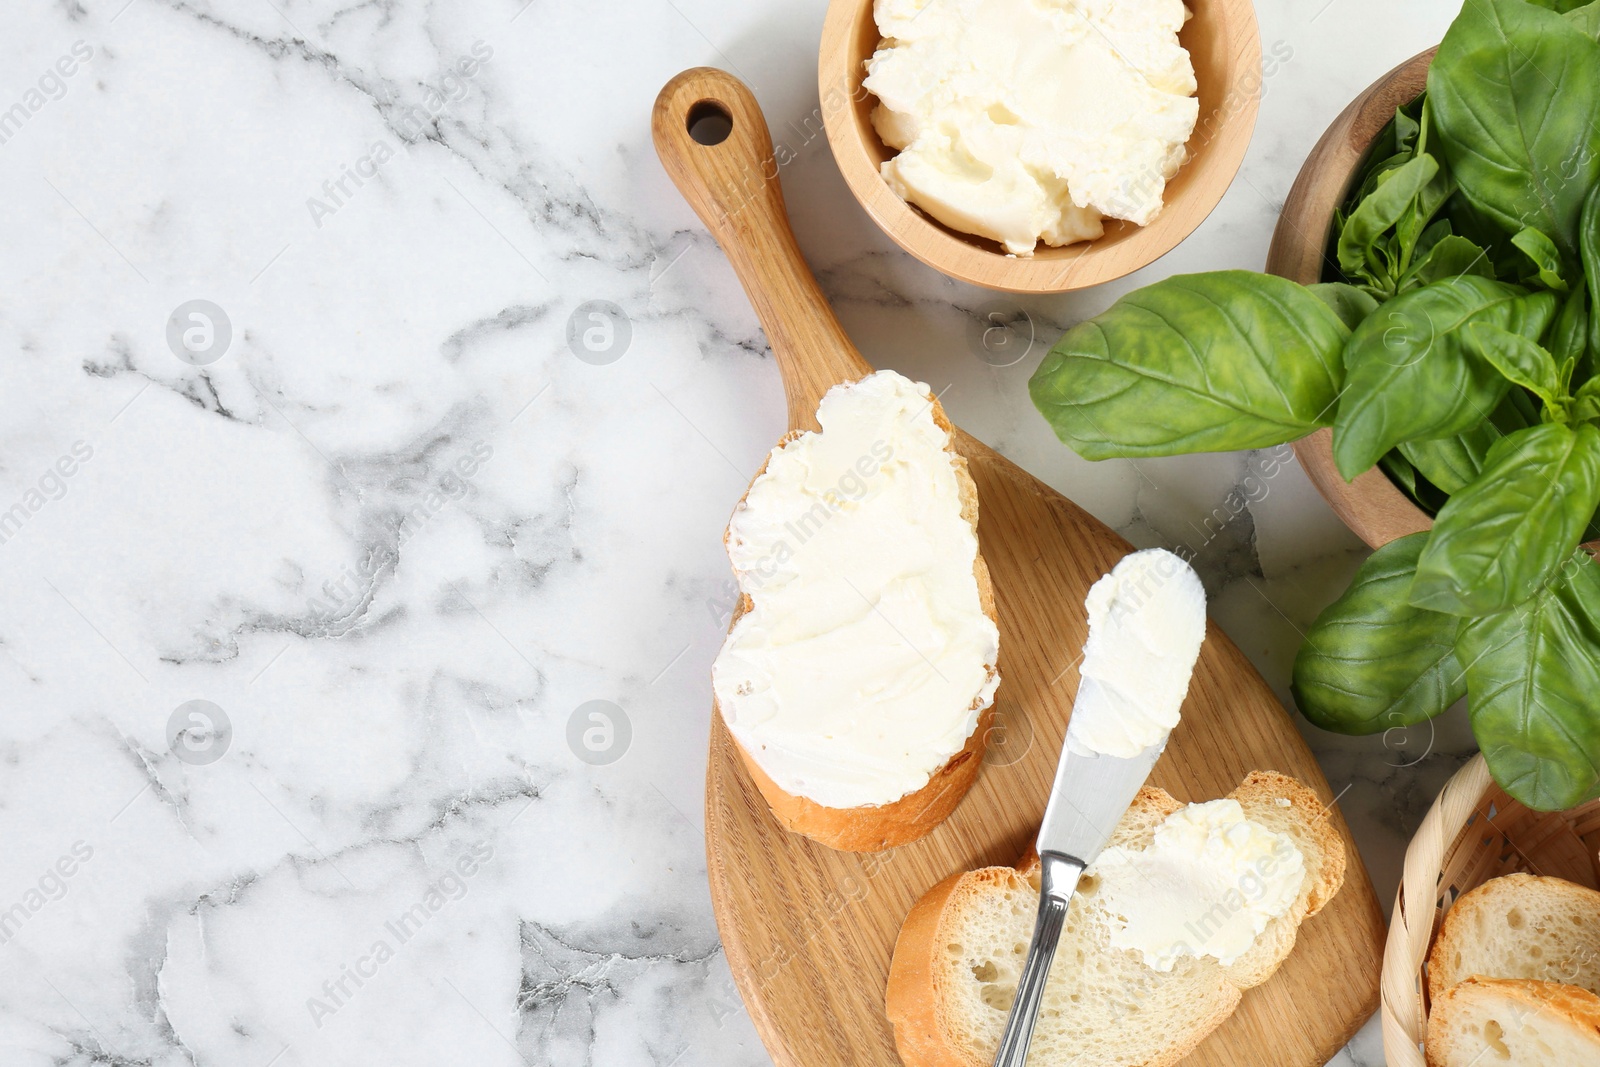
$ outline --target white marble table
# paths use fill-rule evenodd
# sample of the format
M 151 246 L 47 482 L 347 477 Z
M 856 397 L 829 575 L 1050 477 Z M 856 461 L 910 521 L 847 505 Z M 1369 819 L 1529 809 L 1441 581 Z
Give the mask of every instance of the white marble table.
M 1175 271 L 1261 265 L 1278 205 L 1321 129 L 1360 87 L 1442 34 L 1454 0 L 1260 0 L 1261 32 L 1273 62 L 1252 152 L 1222 206 L 1182 248 L 1127 282 L 1075 296 L 1018 301 L 951 283 L 895 250 L 854 205 L 813 125 L 821 1 L 646 0 L 584 5 L 543 0 L 35 0 L 0 12 L 0 832 L 0 1062 L 10 1065 L 742 1065 L 768 1062 L 732 987 L 708 904 L 699 823 L 710 669 L 731 589 L 719 537 L 730 508 L 784 423 L 779 379 L 738 283 L 653 156 L 646 119 L 655 92 L 678 69 L 711 62 L 742 72 L 799 156 L 782 174 L 800 243 L 869 359 L 935 385 L 955 419 L 1140 543 L 1194 547 L 1219 621 L 1283 695 L 1298 630 L 1340 589 L 1363 554 L 1292 464 L 1265 478 L 1260 456 L 1088 465 L 1057 444 L 1026 399 L 1026 378 L 1056 333 L 1133 286 Z M 1458 713 L 1432 733 L 1350 740 L 1308 731 L 1387 899 L 1409 831 L 1470 742 Z M 970 339 L 991 308 L 1032 324 L 1034 346 L 1010 366 Z M 1336 1064 L 1382 1062 L 1373 1027 Z

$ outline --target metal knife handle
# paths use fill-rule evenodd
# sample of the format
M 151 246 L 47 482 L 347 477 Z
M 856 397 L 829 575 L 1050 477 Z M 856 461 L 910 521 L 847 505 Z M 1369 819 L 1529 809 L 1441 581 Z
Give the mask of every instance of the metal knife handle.
M 1048 976 L 1073 893 L 1085 866 L 1080 860 L 1059 853 L 1045 852 L 1040 855 L 1041 869 L 1041 888 L 1039 909 L 1034 932 L 1019 980 L 1017 991 L 993 1067 L 1024 1067 Z

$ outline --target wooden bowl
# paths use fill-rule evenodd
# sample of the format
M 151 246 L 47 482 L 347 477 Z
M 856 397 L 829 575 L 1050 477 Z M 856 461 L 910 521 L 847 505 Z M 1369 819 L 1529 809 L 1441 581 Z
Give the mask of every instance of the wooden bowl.
M 1502 792 L 1493 782 L 1480 754 L 1447 782 L 1408 847 L 1385 950 L 1381 985 L 1383 1043 L 1388 1067 L 1425 1067 L 1422 1051 L 1429 1008 L 1424 964 L 1445 913 L 1461 895 L 1490 879 L 1515 872 L 1557 876 L 1591 888 L 1600 888 L 1600 800 L 1563 812 L 1533 812 Z
M 831 0 L 825 19 L 819 61 L 821 109 L 829 143 L 848 186 L 869 215 L 897 244 L 921 261 L 955 279 L 990 288 L 1022 293 L 1066 292 L 1110 281 L 1154 262 L 1193 232 L 1218 203 L 1240 167 L 1256 120 L 1262 76 L 1259 34 L 1252 0 L 1189 0 L 1195 14 L 1179 35 L 1193 59 L 1198 87 L 1200 118 L 1188 144 L 1190 158 L 1166 186 L 1164 211 L 1147 227 L 1109 219 L 1101 239 L 1057 248 L 1043 246 L 1031 257 L 1008 256 L 997 242 L 949 229 L 899 198 L 880 175 L 881 164 L 896 154 L 879 140 L 869 118 L 877 100 L 863 88 L 864 64 L 881 41 L 873 16 L 873 0 Z
M 1327 249 L 1334 212 L 1346 198 L 1361 164 L 1376 137 L 1393 118 L 1396 108 L 1415 99 L 1426 87 L 1427 72 L 1436 49 L 1429 49 L 1391 70 L 1360 95 L 1334 121 L 1310 153 L 1286 200 L 1269 249 L 1266 271 L 1307 285 L 1322 281 L 1325 267 L 1331 264 Z M 1432 518 L 1407 497 L 1380 469 L 1373 468 L 1347 483 L 1334 465 L 1331 429 L 1322 429 L 1293 444 L 1298 459 L 1321 494 L 1344 523 L 1373 549 L 1403 536 L 1432 528 Z

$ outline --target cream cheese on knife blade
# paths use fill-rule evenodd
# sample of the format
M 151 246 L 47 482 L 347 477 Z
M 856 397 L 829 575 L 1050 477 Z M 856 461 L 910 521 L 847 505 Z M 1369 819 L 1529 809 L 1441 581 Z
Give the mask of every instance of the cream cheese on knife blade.
M 1158 826 L 1149 845 L 1139 850 L 1116 845 L 1102 852 L 1084 874 L 1109 919 L 1111 946 L 1139 952 L 1148 967 L 1169 972 L 1183 956 L 1211 956 L 1226 966 L 1247 952 L 1271 920 L 1286 913 L 1297 897 L 1305 874 L 1304 859 L 1290 838 L 1247 818 L 1237 800 L 1223 799 L 1181 807 Z M 1090 631 L 1080 669 L 1080 687 L 1067 734 L 1068 750 L 1086 756 L 1131 757 L 1160 741 L 1176 726 L 1206 632 L 1205 592 L 1190 565 L 1169 551 L 1154 549 L 1129 554 L 1091 588 L 1086 601 Z
M 1090 631 L 1080 668 L 1081 682 L 1067 732 L 1067 747 L 1077 754 L 1130 758 L 1159 740 L 1176 725 L 1206 630 L 1205 591 L 1196 573 L 1181 558 L 1166 550 L 1152 549 L 1129 554 L 1091 588 L 1086 601 Z

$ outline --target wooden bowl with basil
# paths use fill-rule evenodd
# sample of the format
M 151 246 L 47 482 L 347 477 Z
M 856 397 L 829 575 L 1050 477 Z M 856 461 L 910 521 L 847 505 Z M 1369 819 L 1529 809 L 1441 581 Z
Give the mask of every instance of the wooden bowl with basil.
M 1293 692 L 1300 709 L 1316 726 L 1367 735 L 1432 718 L 1465 697 L 1474 733 L 1498 785 L 1530 808 L 1559 811 L 1600 796 L 1600 572 L 1586 546 L 1600 540 L 1600 59 L 1600 0 L 1468 0 L 1436 51 L 1418 56 L 1381 79 L 1334 122 L 1294 186 L 1271 249 L 1271 274 L 1225 271 L 1173 277 L 1135 292 L 1063 336 L 1029 382 L 1033 400 L 1062 440 L 1090 459 L 1253 449 L 1293 442 L 1307 472 L 1344 521 L 1376 549 L 1349 587 L 1314 622 L 1295 662 Z
M 1285 201 L 1268 253 L 1266 271 L 1306 285 L 1338 280 L 1336 260 L 1329 262 L 1329 237 L 1336 211 L 1346 202 L 1377 138 L 1393 122 L 1397 108 L 1413 103 L 1425 90 L 1427 75 L 1436 47 L 1413 57 L 1380 78 L 1340 113 L 1311 151 Z M 1374 466 L 1348 482 L 1339 474 L 1332 455 L 1332 428 L 1322 428 L 1293 444 L 1296 456 L 1308 476 L 1342 521 L 1371 547 L 1376 549 L 1402 536 L 1431 529 L 1433 519 L 1397 486 L 1384 471 Z

